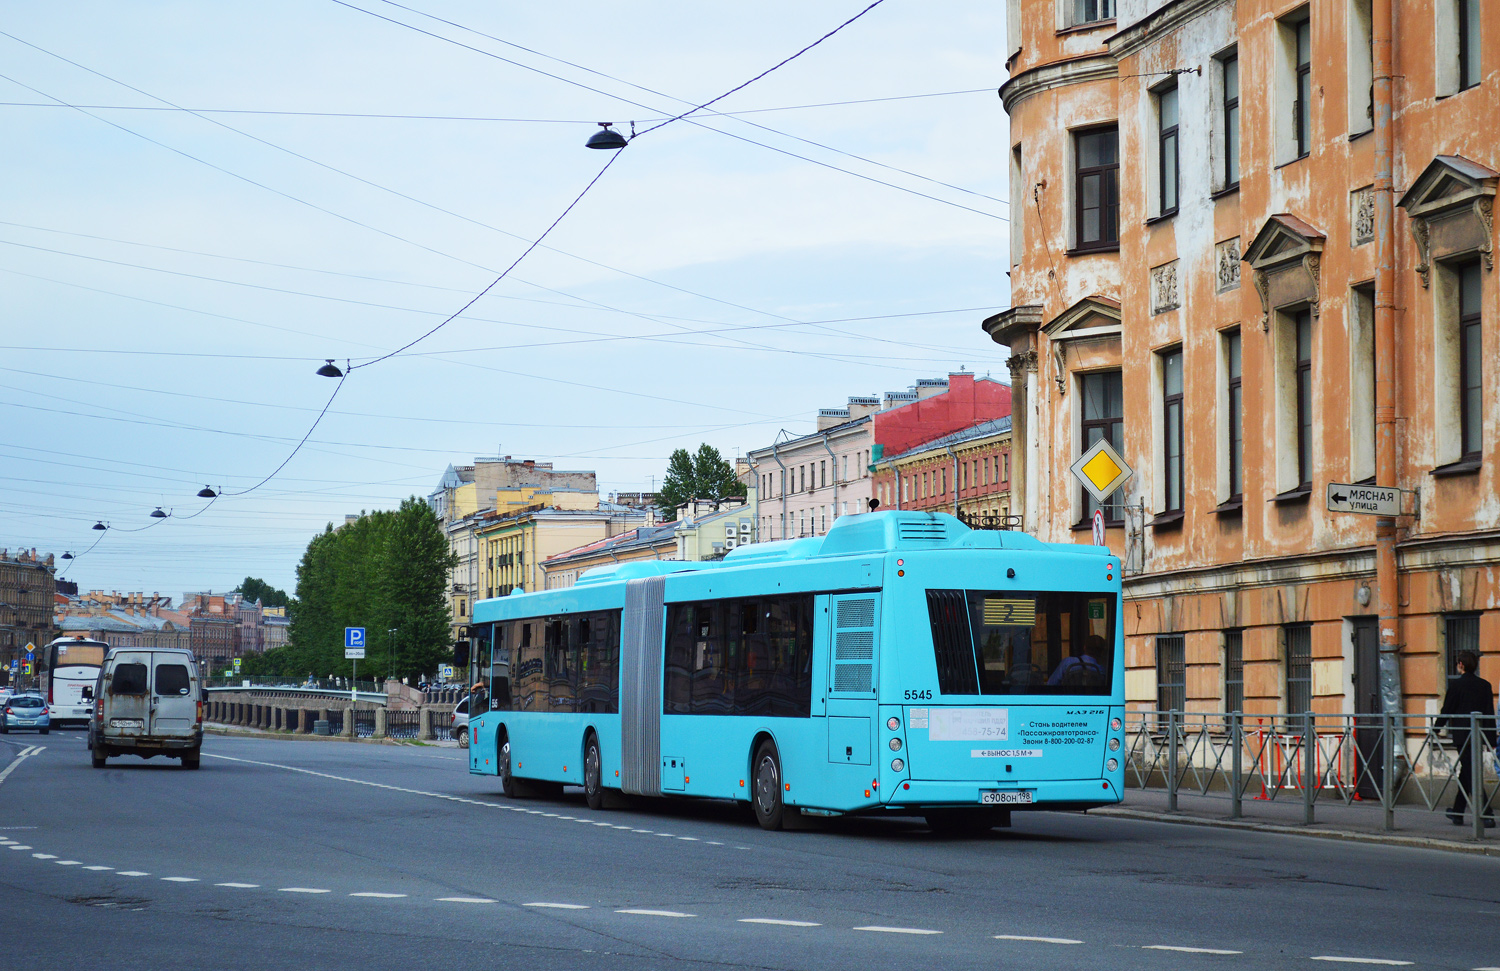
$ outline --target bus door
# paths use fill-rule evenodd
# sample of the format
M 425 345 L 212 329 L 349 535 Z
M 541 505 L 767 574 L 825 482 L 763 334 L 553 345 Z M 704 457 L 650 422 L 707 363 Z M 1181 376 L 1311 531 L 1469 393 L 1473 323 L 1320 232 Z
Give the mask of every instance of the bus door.
M 873 745 L 876 732 L 877 645 L 879 617 L 879 596 L 873 593 L 838 595 L 829 597 L 829 623 L 826 627 L 827 687 L 826 717 L 828 762 L 833 766 L 835 786 L 849 785 L 855 789 L 869 788 L 875 774 Z

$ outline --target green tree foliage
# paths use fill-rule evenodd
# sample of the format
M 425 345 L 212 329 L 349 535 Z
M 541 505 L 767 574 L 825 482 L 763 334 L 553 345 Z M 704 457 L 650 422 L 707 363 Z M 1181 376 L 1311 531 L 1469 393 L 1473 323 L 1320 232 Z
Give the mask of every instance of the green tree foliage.
M 289 599 L 285 591 L 273 587 L 261 579 L 247 576 L 234 592 L 240 593 L 246 601 L 253 602 L 259 600 L 263 606 L 274 607 L 287 607 Z
M 310 542 L 298 567 L 297 597 L 290 606 L 291 642 L 279 657 L 263 656 L 278 668 L 265 674 L 301 677 L 351 674 L 351 662 L 343 658 L 345 627 L 365 627 L 367 634 L 366 657 L 359 665 L 359 678 L 393 676 L 413 679 L 432 674 L 452 655 L 443 590 L 454 559 L 437 517 L 426 503 L 412 496 L 396 510 L 371 512 L 336 529 L 330 525 Z
M 664 516 L 667 520 L 675 519 L 677 507 L 693 499 L 715 500 L 746 495 L 746 486 L 736 478 L 732 466 L 715 447 L 704 442 L 695 455 L 680 447 L 671 454 L 662 486 L 656 495 Z

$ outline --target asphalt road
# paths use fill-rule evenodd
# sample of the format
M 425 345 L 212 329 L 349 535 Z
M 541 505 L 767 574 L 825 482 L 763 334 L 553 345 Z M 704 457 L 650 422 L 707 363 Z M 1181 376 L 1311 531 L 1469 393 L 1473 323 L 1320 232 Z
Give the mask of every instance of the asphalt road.
M 0 947 L 22 967 L 199 968 L 759 968 L 1314 969 L 1347 960 L 1428 968 L 1500 969 L 1500 859 L 1068 814 L 1017 813 L 1014 827 L 980 840 L 938 840 L 917 820 L 850 821 L 770 834 L 729 804 L 667 802 L 591 813 L 578 795 L 555 801 L 507 801 L 491 779 L 470 777 L 456 749 L 210 737 L 198 773 L 159 760 L 115 759 L 105 771 L 91 769 L 80 732 L 0 737 Z

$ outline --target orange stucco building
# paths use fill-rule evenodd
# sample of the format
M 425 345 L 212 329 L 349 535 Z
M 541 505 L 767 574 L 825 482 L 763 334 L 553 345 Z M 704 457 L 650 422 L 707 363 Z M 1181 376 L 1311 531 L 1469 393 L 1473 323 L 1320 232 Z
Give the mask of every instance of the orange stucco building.
M 1483 676 L 1500 680 L 1500 285 L 1494 270 L 1492 205 L 1500 169 L 1500 4 L 1469 0 L 1010 0 L 1009 80 L 999 92 L 1011 122 L 1012 308 L 983 322 L 986 332 L 1012 352 L 1014 443 L 1012 509 L 1043 540 L 1091 542 L 1088 521 L 1096 504 L 1070 476 L 1069 466 L 1093 440 L 1109 437 L 1135 474 L 1105 506 L 1108 543 L 1126 564 L 1127 697 L 1134 707 L 1257 713 L 1382 711 L 1382 667 L 1387 710 L 1435 711 L 1456 650 L 1481 649 Z M 1327 511 L 1330 484 L 1381 484 L 1401 489 L 1398 517 Z

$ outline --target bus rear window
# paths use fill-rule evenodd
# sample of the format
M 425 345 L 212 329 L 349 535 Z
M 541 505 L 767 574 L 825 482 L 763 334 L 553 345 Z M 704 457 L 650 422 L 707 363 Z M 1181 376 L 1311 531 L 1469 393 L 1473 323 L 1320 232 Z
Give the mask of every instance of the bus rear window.
M 163 664 L 156 667 L 156 694 L 161 695 L 185 695 L 190 693 L 190 682 L 188 670 L 184 664 Z
M 1106 592 L 928 591 L 928 603 L 941 691 L 945 694 L 971 693 L 977 676 L 978 693 L 988 695 L 1021 694 L 1101 695 L 1111 693 L 1116 616 L 1114 596 Z

